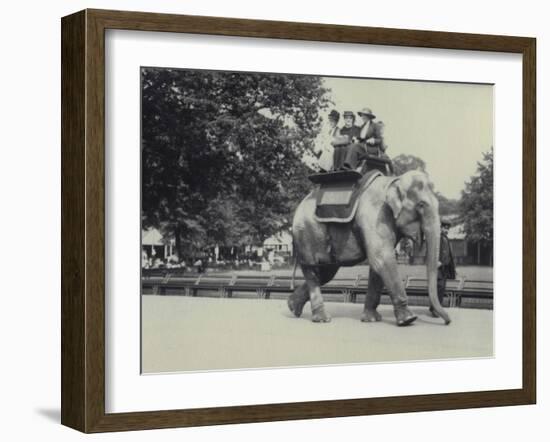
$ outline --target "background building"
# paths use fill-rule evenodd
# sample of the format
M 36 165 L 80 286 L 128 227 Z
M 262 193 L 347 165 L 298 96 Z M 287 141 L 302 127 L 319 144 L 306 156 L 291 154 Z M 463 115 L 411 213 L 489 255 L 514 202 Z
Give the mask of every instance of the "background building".
M 448 236 L 456 265 L 472 265 L 493 266 L 493 244 L 483 244 L 480 242 L 468 241 L 464 232 L 462 223 L 451 227 Z M 425 264 L 426 250 L 425 244 L 421 247 L 417 244 L 413 244 L 412 249 L 412 254 L 410 260 L 411 264 Z

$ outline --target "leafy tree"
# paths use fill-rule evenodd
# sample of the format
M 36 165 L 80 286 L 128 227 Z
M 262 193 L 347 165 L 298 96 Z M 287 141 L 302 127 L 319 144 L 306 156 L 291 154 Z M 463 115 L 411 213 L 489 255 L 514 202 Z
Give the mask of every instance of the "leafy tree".
M 491 243 L 493 239 L 493 147 L 489 151 L 483 154 L 483 161 L 478 163 L 477 171 L 476 175 L 472 176 L 462 192 L 460 203 L 461 216 L 464 221 L 464 230 L 468 240 L 479 242 L 486 245 Z
M 214 244 L 258 243 L 288 224 L 290 209 L 306 191 L 304 166 L 301 161 L 304 152 L 311 151 L 320 126 L 319 110 L 327 106 L 326 90 L 320 77 L 273 74 L 142 68 L 142 227 L 154 226 L 176 237 L 176 248 L 181 257 L 183 249 L 195 250 Z
M 458 214 L 460 210 L 459 205 L 459 200 L 447 198 L 442 194 L 438 191 L 436 191 L 435 194 L 438 200 L 439 204 L 439 214 L 443 216 L 448 215 L 453 215 Z
M 400 154 L 392 160 L 393 162 L 394 170 L 396 175 L 401 175 L 406 172 L 412 170 L 419 170 L 426 173 L 426 162 L 420 158 L 413 155 Z M 436 190 L 435 194 L 439 203 L 439 209 L 440 215 L 449 215 L 458 213 L 458 201 L 453 199 L 449 199 Z
M 392 159 L 394 171 L 395 175 L 401 175 L 408 171 L 413 170 L 419 170 L 425 172 L 426 170 L 426 163 L 421 159 L 413 155 L 401 154 Z

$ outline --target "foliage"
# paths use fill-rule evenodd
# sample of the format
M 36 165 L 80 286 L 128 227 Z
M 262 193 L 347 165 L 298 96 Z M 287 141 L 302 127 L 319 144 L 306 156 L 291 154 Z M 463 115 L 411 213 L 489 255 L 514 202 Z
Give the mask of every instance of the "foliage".
M 304 152 L 313 150 L 313 142 L 320 128 L 319 110 L 327 106 L 326 92 L 319 77 L 273 74 L 142 68 L 142 223 L 144 228 L 152 226 L 176 236 L 177 249 L 181 254 L 182 248 L 194 250 L 215 244 L 233 245 L 258 243 L 289 224 L 291 210 L 308 189 L 305 178 L 308 173 L 301 161 Z
M 459 200 L 447 198 L 442 194 L 436 190 L 435 195 L 438 200 L 439 204 L 439 212 L 440 216 L 445 216 L 458 214 L 460 209 L 459 206 Z
M 400 154 L 392 160 L 394 169 L 396 175 L 401 175 L 406 172 L 412 170 L 419 170 L 426 173 L 426 162 L 420 158 L 413 155 Z M 439 192 L 435 191 L 436 198 L 438 199 L 439 205 L 439 214 L 443 216 L 459 213 L 459 202 L 454 199 L 449 199 Z
M 401 154 L 392 159 L 394 171 L 395 175 L 401 175 L 408 171 L 413 170 L 419 170 L 425 172 L 426 170 L 426 163 L 421 159 L 413 155 Z
M 471 241 L 478 241 L 484 244 L 489 244 L 493 239 L 493 147 L 489 151 L 483 154 L 483 161 L 478 163 L 476 176 L 472 176 L 462 193 L 460 204 L 459 203 L 461 215 L 464 221 L 464 229 L 467 239 Z

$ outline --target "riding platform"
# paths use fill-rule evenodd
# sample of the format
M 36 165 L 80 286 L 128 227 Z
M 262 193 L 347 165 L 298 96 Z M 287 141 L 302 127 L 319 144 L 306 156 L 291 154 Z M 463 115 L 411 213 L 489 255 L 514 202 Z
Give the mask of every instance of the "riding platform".
M 377 156 L 371 155 L 366 155 L 360 166 L 355 170 L 351 170 L 347 169 L 313 174 L 308 176 L 308 179 L 315 184 L 341 183 L 344 182 L 353 183 L 362 178 L 367 173 L 374 170 L 378 170 L 385 175 L 392 175 L 392 166 L 391 160 Z
M 315 219 L 319 222 L 330 223 L 349 223 L 354 217 L 359 197 L 378 176 L 392 174 L 391 160 L 375 156 L 367 156 L 355 170 L 349 169 L 318 173 L 308 176 L 309 180 L 316 185 L 314 192 L 316 203 Z

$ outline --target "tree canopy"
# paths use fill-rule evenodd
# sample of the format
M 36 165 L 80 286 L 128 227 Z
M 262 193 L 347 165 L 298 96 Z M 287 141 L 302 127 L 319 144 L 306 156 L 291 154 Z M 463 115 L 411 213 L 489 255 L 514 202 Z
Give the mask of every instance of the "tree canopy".
M 408 171 L 413 170 L 418 170 L 426 172 L 426 165 L 425 161 L 420 158 L 413 155 L 401 154 L 393 158 L 392 162 L 393 162 L 394 173 L 397 175 L 401 175 Z
M 439 204 L 439 214 L 442 216 L 450 215 L 454 215 L 458 214 L 460 210 L 459 205 L 459 200 L 446 197 L 438 191 L 436 191 L 435 194 L 438 200 Z
M 478 241 L 483 244 L 489 244 L 493 239 L 493 147 L 489 151 L 483 154 L 483 160 L 478 163 L 476 175 L 472 176 L 469 182 L 467 182 L 461 196 L 460 205 L 461 216 L 464 221 L 464 230 L 468 239 L 472 241 Z
M 419 170 L 427 173 L 425 161 L 420 158 L 413 155 L 401 154 L 392 159 L 395 175 L 401 175 L 412 170 Z M 438 199 L 439 205 L 439 214 L 443 216 L 457 214 L 459 211 L 459 205 L 457 200 L 446 197 L 438 191 L 435 191 L 436 198 Z
M 215 244 L 234 245 L 258 243 L 289 224 L 292 208 L 308 190 L 307 171 L 301 160 L 305 152 L 312 150 L 314 140 L 320 128 L 319 111 L 328 104 L 321 77 L 273 74 L 142 68 L 142 227 L 156 227 L 176 237 L 178 252 L 185 248 L 198 249 Z

